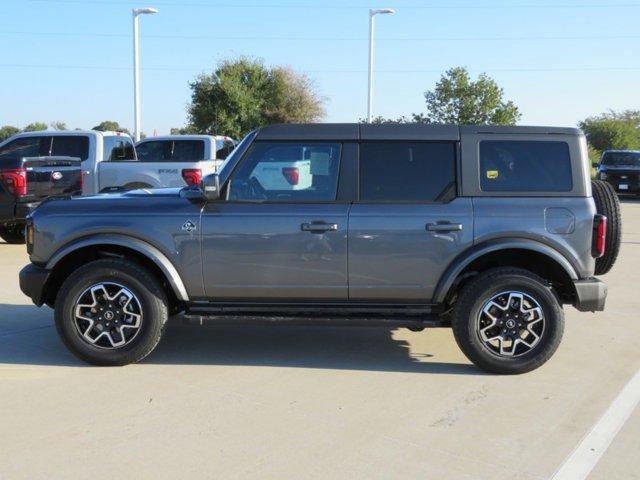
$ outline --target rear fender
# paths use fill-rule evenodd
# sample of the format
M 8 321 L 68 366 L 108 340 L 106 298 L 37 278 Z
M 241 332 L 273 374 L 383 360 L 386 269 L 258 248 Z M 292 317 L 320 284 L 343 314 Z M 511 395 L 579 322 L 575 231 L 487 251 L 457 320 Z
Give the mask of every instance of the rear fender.
M 439 282 L 434 295 L 434 303 L 443 303 L 447 297 L 456 280 L 463 271 L 469 265 L 475 260 L 487 254 L 502 250 L 514 249 L 527 250 L 543 254 L 553 260 L 562 267 L 569 277 L 573 280 L 578 280 L 579 277 L 573 265 L 560 252 L 547 245 L 530 239 L 514 238 L 512 239 L 504 239 L 489 241 L 475 246 L 471 249 L 459 256 L 448 266 Z

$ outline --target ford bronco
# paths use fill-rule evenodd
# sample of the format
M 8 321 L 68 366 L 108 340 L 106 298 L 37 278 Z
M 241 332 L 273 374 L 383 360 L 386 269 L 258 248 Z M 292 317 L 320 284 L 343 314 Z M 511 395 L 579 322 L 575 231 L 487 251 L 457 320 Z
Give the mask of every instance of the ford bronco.
M 31 262 L 20 274 L 21 290 L 37 304 L 54 307 L 56 328 L 65 344 L 80 358 L 98 365 L 121 365 L 142 360 L 159 344 L 168 316 L 179 313 L 197 321 L 317 323 L 401 327 L 418 331 L 428 327 L 451 327 L 459 347 L 472 362 L 490 372 L 510 374 L 527 372 L 540 366 L 555 353 L 564 331 L 563 304 L 572 305 L 580 311 L 603 311 L 607 285 L 593 276 L 606 273 L 615 263 L 620 241 L 620 215 L 617 197 L 608 183 L 590 180 L 586 140 L 580 130 L 568 128 L 421 125 L 316 124 L 267 126 L 248 134 L 216 173 L 205 177 L 200 185 L 45 201 L 27 220 L 27 246 Z

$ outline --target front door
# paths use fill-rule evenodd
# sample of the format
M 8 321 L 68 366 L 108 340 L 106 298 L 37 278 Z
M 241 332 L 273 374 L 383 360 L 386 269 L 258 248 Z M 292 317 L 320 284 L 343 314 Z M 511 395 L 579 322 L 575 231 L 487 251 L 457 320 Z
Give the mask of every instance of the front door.
M 349 204 L 336 201 L 342 144 L 330 142 L 256 142 L 241 161 L 224 189 L 226 199 L 206 204 L 202 217 L 203 275 L 206 297 L 216 301 L 241 302 L 293 302 L 311 299 L 321 302 L 339 302 L 347 299 L 347 227 Z
M 359 200 L 351 209 L 349 217 L 349 296 L 351 301 L 371 303 L 430 303 L 440 277 L 448 265 L 473 242 L 473 219 L 471 198 L 457 198 L 456 171 L 456 145 L 452 142 L 372 142 L 361 143 L 359 166 Z

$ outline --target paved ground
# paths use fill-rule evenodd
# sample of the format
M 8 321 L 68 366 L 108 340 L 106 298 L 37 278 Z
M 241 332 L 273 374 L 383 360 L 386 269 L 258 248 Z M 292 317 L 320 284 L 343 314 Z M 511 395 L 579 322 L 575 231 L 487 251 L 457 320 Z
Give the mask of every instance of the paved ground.
M 583 315 L 568 307 L 565 340 L 552 361 L 536 372 L 516 377 L 487 376 L 469 364 L 458 350 L 448 329 L 413 333 L 405 330 L 287 327 L 201 327 L 172 324 L 158 350 L 142 364 L 119 368 L 92 368 L 79 363 L 63 348 L 52 326 L 52 311 L 31 306 L 18 290 L 17 271 L 27 260 L 24 248 L 0 245 L 0 478 L 238 478 L 299 478 L 542 479 L 551 476 L 640 367 L 640 287 L 640 203 L 624 203 L 624 242 L 620 261 L 606 279 L 611 288 L 607 312 Z M 591 474 L 591 479 L 640 479 L 640 412 L 636 410 Z

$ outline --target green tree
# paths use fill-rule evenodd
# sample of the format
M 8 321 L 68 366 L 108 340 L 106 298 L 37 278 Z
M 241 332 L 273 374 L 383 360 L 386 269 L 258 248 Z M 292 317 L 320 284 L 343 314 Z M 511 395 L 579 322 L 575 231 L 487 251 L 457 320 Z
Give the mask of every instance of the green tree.
M 482 125 L 514 125 L 522 117 L 517 107 L 513 102 L 504 100 L 504 92 L 493 79 L 483 73 L 474 82 L 465 67 L 456 67 L 447 71 L 437 83 L 434 90 L 425 92 L 425 97 L 427 108 L 426 114 L 413 114 L 413 120 L 418 122 L 435 123 Z
M 68 130 L 68 129 L 65 122 L 59 121 L 55 121 L 50 124 L 51 128 L 55 129 L 53 130 L 63 131 Z
M 170 129 L 170 134 L 173 135 L 182 135 L 193 134 L 197 134 L 200 132 L 194 127 L 190 126 L 186 126 L 184 127 L 175 127 Z
M 7 125 L 0 127 L 0 142 L 18 133 L 20 133 L 20 129 L 16 127 L 8 125 Z
M 618 113 L 611 111 L 610 112 L 595 116 L 589 117 L 579 123 L 579 127 L 586 133 L 590 148 L 590 158 L 599 157 L 602 151 L 609 149 L 640 149 L 640 115 L 638 112 L 628 111 Z
M 28 132 L 41 131 L 46 130 L 48 129 L 48 125 L 46 123 L 40 122 L 34 122 L 29 124 L 25 127 L 23 131 Z
M 121 127 L 117 121 L 113 121 L 107 120 L 109 121 L 103 121 L 97 125 L 92 128 L 92 130 L 101 131 L 109 131 L 122 132 L 130 134 L 129 130 L 123 127 Z
M 284 67 L 267 68 L 262 61 L 243 57 L 238 59 L 225 61 L 220 64 L 214 73 L 197 77 L 190 85 L 192 92 L 191 103 L 188 109 L 189 117 L 189 128 L 197 131 L 224 134 L 239 138 L 251 130 L 270 123 L 312 122 L 320 120 L 325 116 L 322 106 L 323 100 L 315 91 L 309 78 Z

